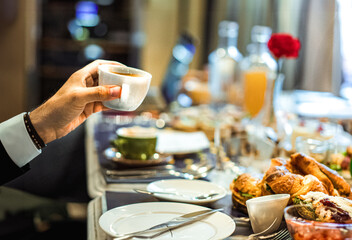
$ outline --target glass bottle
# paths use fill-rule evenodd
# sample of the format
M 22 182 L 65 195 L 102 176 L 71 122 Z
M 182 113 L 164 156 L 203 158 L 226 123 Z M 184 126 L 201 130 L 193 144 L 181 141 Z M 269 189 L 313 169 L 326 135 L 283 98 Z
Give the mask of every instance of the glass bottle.
M 221 117 L 219 114 L 222 108 L 228 103 L 238 103 L 239 95 L 236 93 L 241 91 L 240 82 L 237 77 L 237 73 L 238 65 L 242 58 L 241 53 L 237 50 L 238 23 L 231 21 L 223 21 L 219 23 L 218 32 L 218 48 L 211 52 L 208 58 L 209 64 L 209 73 L 208 84 L 211 100 L 211 105 L 214 111 L 215 109 L 214 130 L 214 144 L 216 155 L 216 170 L 219 170 L 220 176 L 224 176 L 224 170 L 225 170 L 223 158 L 221 153 L 222 146 L 221 141 L 223 138 L 221 130 L 222 128 Z M 214 173 L 217 179 L 220 179 L 217 171 Z
M 239 96 L 237 93 L 240 89 L 240 82 L 237 78 L 237 73 L 238 64 L 243 57 L 237 48 L 238 26 L 237 22 L 229 21 L 223 21 L 219 23 L 218 34 L 219 37 L 217 49 L 210 53 L 208 60 L 209 62 L 209 89 L 213 105 L 214 104 L 235 103 L 239 101 Z
M 266 116 L 270 113 L 265 113 L 264 106 L 270 107 L 272 99 L 273 90 L 277 69 L 277 63 L 272 57 L 268 48 L 267 43 L 271 35 L 271 28 L 264 26 L 253 26 L 251 33 L 251 38 L 252 42 L 247 46 L 248 54 L 240 63 L 240 72 L 243 89 L 243 106 L 246 112 L 253 118 L 257 118 Z
M 165 100 L 167 104 L 177 100 L 177 96 L 179 93 L 181 82 L 182 77 L 186 74 L 189 68 L 189 65 L 191 62 L 195 53 L 196 48 L 195 44 L 196 44 L 195 40 L 193 36 L 187 33 L 183 33 L 174 47 L 172 51 L 172 55 L 164 78 L 162 83 L 161 90 Z

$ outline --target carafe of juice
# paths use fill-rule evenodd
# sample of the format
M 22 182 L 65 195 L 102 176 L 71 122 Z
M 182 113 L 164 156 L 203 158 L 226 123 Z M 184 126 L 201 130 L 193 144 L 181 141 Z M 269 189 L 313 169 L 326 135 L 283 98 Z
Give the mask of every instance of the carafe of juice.
M 251 38 L 252 42 L 247 46 L 248 54 L 240 63 L 240 72 L 243 90 L 243 106 L 245 110 L 250 116 L 250 118 L 263 118 L 265 114 L 264 106 L 271 105 L 274 82 L 276 77 L 277 65 L 276 61 L 272 57 L 267 47 L 267 43 L 271 35 L 271 30 L 269 27 L 261 26 L 253 26 L 251 33 Z

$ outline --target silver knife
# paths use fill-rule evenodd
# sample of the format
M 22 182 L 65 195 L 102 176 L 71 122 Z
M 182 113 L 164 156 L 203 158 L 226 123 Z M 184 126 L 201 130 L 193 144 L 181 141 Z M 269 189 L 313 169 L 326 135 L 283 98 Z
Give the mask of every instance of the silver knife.
M 135 232 L 124 234 L 116 235 L 113 237 L 120 238 L 127 238 L 132 237 L 136 235 L 145 234 L 150 232 L 154 232 L 157 230 L 165 229 L 169 230 L 177 228 L 191 223 L 202 219 L 213 213 L 218 212 L 224 210 L 222 209 L 206 209 L 208 210 L 203 210 L 190 213 L 174 218 L 166 222 L 150 227 L 150 228 Z
M 173 170 L 169 170 L 167 171 L 162 171 L 154 173 L 150 173 L 137 175 L 107 175 L 109 178 L 122 180 L 127 179 L 144 179 L 160 177 L 164 177 L 173 176 L 188 179 L 197 179 L 205 176 L 201 175 L 194 175 L 184 172 L 180 172 Z
M 122 171 L 110 170 L 106 170 L 105 173 L 106 175 L 111 176 L 119 177 L 120 176 L 134 176 L 145 175 L 158 174 L 156 173 L 161 171 L 152 170 L 130 170 Z M 168 171 L 170 170 L 165 170 Z
M 145 167 L 137 169 L 120 170 L 104 169 L 106 175 L 120 176 L 139 175 L 151 174 L 159 172 L 167 171 L 177 169 L 172 165 L 165 165 L 163 166 Z

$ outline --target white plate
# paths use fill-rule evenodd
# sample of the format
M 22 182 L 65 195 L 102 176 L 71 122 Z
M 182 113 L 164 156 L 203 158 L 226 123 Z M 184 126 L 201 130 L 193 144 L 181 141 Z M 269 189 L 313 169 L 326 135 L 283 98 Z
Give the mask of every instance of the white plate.
M 213 183 L 201 180 L 195 180 L 172 179 L 168 180 L 162 180 L 153 182 L 147 185 L 147 189 L 148 191 L 176 193 L 180 195 L 156 194 L 154 196 L 161 199 L 172 201 L 191 203 L 200 204 L 204 204 L 216 201 L 226 196 L 226 190 L 222 187 Z M 197 200 L 191 198 L 203 194 L 210 194 L 213 193 L 217 193 L 219 194 L 209 199 Z
M 188 154 L 198 152 L 203 150 L 209 148 L 209 141 L 204 133 L 205 132 L 187 132 L 168 130 L 162 130 L 158 132 L 157 144 L 156 148 L 158 152 L 168 154 Z
M 106 212 L 100 217 L 99 222 L 100 227 L 108 234 L 113 237 L 115 237 L 119 234 L 125 234 L 146 229 L 187 213 L 208 209 L 209 208 L 190 204 L 166 202 L 149 202 L 147 203 L 142 203 L 132 204 L 112 209 Z M 158 240 L 165 239 L 200 240 L 223 239 L 231 235 L 235 229 L 235 223 L 232 218 L 225 214 L 220 212 L 216 212 L 208 217 L 201 220 L 173 230 L 153 239 Z

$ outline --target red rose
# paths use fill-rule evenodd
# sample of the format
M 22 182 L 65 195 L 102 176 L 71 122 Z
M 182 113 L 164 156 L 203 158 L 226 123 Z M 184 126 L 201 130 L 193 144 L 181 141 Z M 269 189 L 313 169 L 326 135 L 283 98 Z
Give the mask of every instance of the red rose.
M 293 38 L 290 34 L 280 33 L 275 33 L 277 34 L 272 34 L 272 35 L 268 42 L 268 47 L 269 49 L 276 58 L 286 57 L 287 58 L 296 58 L 298 57 L 298 53 L 300 49 L 300 42 L 298 38 Z

